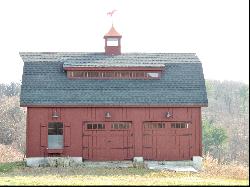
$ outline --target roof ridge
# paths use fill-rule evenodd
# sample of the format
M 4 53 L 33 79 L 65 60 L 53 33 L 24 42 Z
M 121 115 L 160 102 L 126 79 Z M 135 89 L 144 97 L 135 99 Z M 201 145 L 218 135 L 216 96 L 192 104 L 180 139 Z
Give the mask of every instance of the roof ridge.
M 60 51 L 56 52 L 57 51 L 51 52 L 34 52 L 30 51 L 32 52 L 19 52 L 20 55 L 25 54 L 46 54 L 44 55 L 49 54 L 105 54 L 105 52 L 76 52 L 78 51 L 72 52 L 64 52 Z M 125 52 L 120 55 L 117 56 L 121 56 L 125 54 L 197 54 L 194 52 L 184 52 L 186 53 L 180 52 L 173 52 L 169 53 L 168 51 L 168 53 L 160 52 Z

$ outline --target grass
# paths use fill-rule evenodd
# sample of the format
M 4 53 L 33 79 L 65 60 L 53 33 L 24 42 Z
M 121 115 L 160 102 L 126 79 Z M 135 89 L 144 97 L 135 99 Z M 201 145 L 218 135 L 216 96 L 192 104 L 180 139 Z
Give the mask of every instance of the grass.
M 0 185 L 228 185 L 232 186 L 237 185 L 249 185 L 248 175 L 239 177 L 227 176 L 220 176 L 216 173 L 215 175 L 209 174 L 205 171 L 197 173 L 185 172 L 156 171 L 147 169 L 129 168 L 88 168 L 79 166 L 77 167 L 39 167 L 35 168 L 25 167 L 24 162 L 17 162 L 13 163 L 8 163 L 0 164 Z
M 9 172 L 13 170 L 13 169 L 22 168 L 25 166 L 25 163 L 20 161 L 21 162 L 14 162 L 0 163 L 0 173 Z

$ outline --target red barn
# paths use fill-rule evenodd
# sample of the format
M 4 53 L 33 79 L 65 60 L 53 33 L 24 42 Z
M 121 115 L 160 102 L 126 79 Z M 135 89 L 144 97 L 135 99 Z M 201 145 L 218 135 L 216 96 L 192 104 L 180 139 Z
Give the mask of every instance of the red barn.
M 19 52 L 24 62 L 20 102 L 22 107 L 27 107 L 27 141 L 26 154 L 28 166 L 37 163 L 45 157 L 70 157 L 80 161 L 89 160 L 93 161 L 122 160 L 131 160 L 135 157 L 141 157 L 145 160 L 191 160 L 195 156 L 201 156 L 202 152 L 201 117 L 201 107 L 207 106 L 207 98 L 202 65 L 195 53 L 121 53 L 121 35 L 112 27 L 104 37 L 105 41 L 105 52 L 101 53 L 67 52 Z

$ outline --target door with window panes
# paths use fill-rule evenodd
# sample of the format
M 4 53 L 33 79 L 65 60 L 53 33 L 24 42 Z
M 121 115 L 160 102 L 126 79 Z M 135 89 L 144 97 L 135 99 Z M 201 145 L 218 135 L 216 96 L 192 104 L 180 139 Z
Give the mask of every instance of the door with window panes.
M 134 138 L 132 128 L 132 122 L 83 122 L 83 137 L 82 141 L 83 149 L 83 159 L 90 160 L 128 160 L 133 158 L 134 154 Z

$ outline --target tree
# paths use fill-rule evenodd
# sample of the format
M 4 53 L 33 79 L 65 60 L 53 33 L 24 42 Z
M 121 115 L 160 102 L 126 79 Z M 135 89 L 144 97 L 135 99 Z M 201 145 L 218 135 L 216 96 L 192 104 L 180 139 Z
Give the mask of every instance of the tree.
M 213 154 L 213 156 L 218 157 L 219 161 L 221 160 L 221 151 L 222 151 L 228 137 L 226 132 L 225 129 L 224 129 L 220 127 L 215 127 L 213 123 L 211 121 L 205 120 L 204 120 L 202 124 L 202 131 L 203 129 L 202 136 L 204 153 L 207 154 L 208 152 Z

